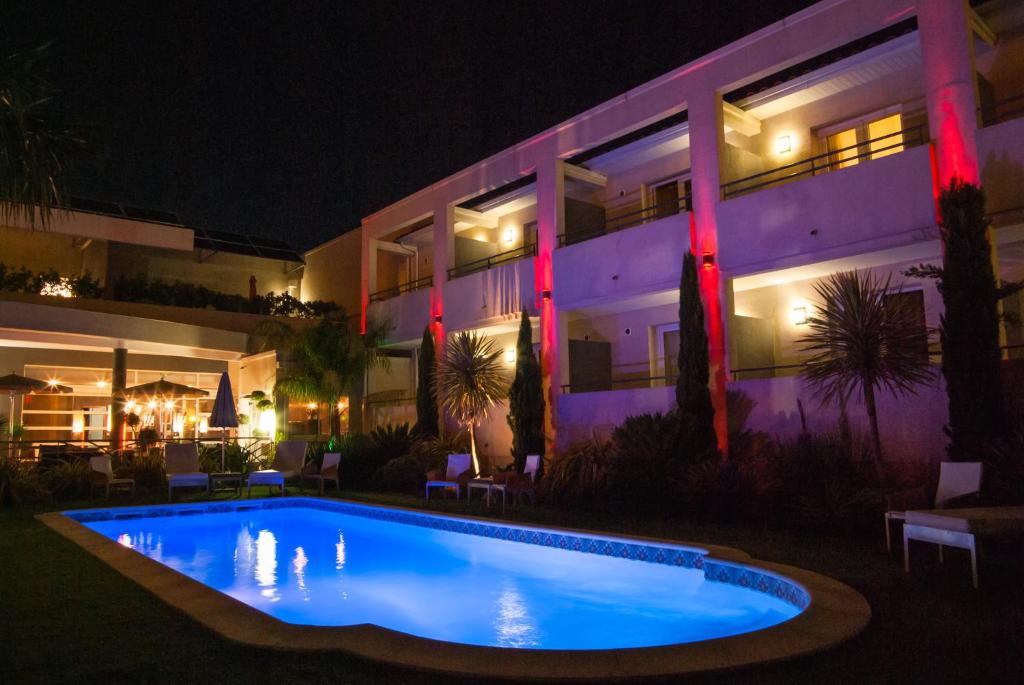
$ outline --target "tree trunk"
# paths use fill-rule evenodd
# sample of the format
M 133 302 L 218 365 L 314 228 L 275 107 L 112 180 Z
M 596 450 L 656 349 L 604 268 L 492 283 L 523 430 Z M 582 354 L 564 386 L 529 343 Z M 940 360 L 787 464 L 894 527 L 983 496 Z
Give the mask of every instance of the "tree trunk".
M 864 397 L 872 438 L 872 442 L 875 470 L 880 480 L 882 473 L 882 461 L 883 457 L 878 424 L 877 411 L 874 388 L 870 383 L 864 383 Z
M 480 475 L 479 463 L 477 458 L 477 454 L 475 440 L 474 421 L 470 421 L 468 427 L 471 451 L 472 463 L 474 471 L 474 475 Z

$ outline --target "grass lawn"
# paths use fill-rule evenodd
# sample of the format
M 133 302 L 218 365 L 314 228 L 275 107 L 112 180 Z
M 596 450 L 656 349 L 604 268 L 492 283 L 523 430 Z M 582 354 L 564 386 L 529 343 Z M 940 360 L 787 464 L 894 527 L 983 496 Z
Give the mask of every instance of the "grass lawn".
M 625 523 L 588 514 L 526 507 L 508 517 L 519 520 L 736 546 L 759 558 L 807 568 L 846 582 L 868 598 L 874 613 L 871 625 L 860 637 L 834 650 L 782 664 L 704 678 L 699 682 L 736 683 L 1022 682 L 1020 659 L 1024 651 L 1024 596 L 1021 555 L 1009 549 L 982 550 L 981 591 L 971 590 L 967 554 L 952 549 L 944 566 L 937 565 L 935 548 L 915 547 L 914 576 L 905 577 L 895 555 L 887 558 L 881 539 L 867 540 L 816 537 L 742 527 L 700 525 L 678 521 Z M 110 501 L 65 503 L 60 507 L 20 507 L 0 511 L 0 683 L 121 682 L 171 683 L 340 682 L 408 683 L 449 682 L 453 679 L 400 670 L 340 654 L 309 655 L 259 651 L 228 643 L 189 620 L 34 520 L 33 515 L 46 510 L 129 503 L 116 497 Z M 421 507 L 422 501 L 412 497 L 343 493 L 347 498 Z M 470 508 L 443 501 L 433 508 L 479 515 L 498 515 L 475 503 Z M 159 503 L 159 498 L 141 496 L 131 503 Z

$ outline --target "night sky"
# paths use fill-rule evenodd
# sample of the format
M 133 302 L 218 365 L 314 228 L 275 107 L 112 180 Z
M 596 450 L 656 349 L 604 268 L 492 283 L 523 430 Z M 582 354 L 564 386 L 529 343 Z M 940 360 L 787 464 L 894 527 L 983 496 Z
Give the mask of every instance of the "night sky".
M 412 2 L 194 1 L 146 2 L 0 0 L 0 39 L 5 54 L 52 40 L 51 72 L 63 93 L 63 110 L 90 126 L 99 156 L 75 170 L 72 190 L 75 195 L 176 211 L 186 224 L 283 238 L 297 248 L 308 248 L 359 224 L 360 218 L 414 191 L 590 107 L 812 3 L 807 0 L 672 2 Z

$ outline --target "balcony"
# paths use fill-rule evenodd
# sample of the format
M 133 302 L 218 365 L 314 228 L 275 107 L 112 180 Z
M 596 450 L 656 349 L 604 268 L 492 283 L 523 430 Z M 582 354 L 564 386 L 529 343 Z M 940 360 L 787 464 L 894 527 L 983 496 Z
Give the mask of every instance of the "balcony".
M 628 297 L 657 291 L 677 289 L 683 254 L 689 245 L 689 212 L 680 213 L 638 225 L 626 231 L 615 232 L 571 245 L 555 251 L 553 257 L 555 276 L 555 299 L 559 306 L 582 306 L 590 302 Z
M 379 302 L 396 297 L 409 292 L 431 287 L 433 284 L 433 275 L 428 276 L 404 283 L 369 294 L 369 303 Z
M 761 185 L 765 189 L 728 200 L 719 205 L 717 219 L 719 232 L 720 262 L 725 270 L 745 272 L 790 265 L 799 260 L 840 258 L 854 249 L 856 254 L 935 238 L 935 209 L 929 146 L 919 146 L 899 153 L 822 174 L 806 174 L 795 182 Z
M 534 260 L 532 256 L 532 246 L 528 246 L 527 256 L 521 255 L 463 274 L 444 285 L 444 322 L 446 329 L 452 331 L 485 326 L 493 322 L 518 315 L 524 309 L 530 312 L 535 312 L 534 279 Z
M 530 243 L 517 248 L 458 265 L 447 270 L 448 278 L 450 280 L 492 269 L 497 266 L 536 256 L 536 243 Z
M 588 226 L 584 225 L 571 233 L 563 233 L 558 236 L 558 247 L 564 247 L 593 239 L 683 213 L 691 211 L 691 196 L 688 194 L 653 206 L 634 209 L 611 216 L 607 220 L 595 222 L 595 225 Z
M 391 298 L 372 300 L 368 308 L 368 318 L 376 322 L 387 322 L 393 327 L 388 336 L 389 341 L 398 343 L 416 340 L 421 337 L 424 329 L 429 323 L 430 309 L 430 287 L 422 287 L 417 289 L 408 290 Z
M 1016 118 L 977 130 L 978 157 L 983 187 L 985 188 L 987 210 L 993 215 L 993 222 L 997 225 L 1003 224 L 1007 218 L 998 215 L 1020 209 L 1024 202 L 1021 196 L 1021 188 L 1024 183 L 1024 118 Z
M 881 158 L 923 145 L 928 142 L 927 131 L 923 124 L 883 136 L 814 156 L 723 184 L 721 188 L 721 197 L 725 200 L 806 178 L 857 165 L 864 162 Z

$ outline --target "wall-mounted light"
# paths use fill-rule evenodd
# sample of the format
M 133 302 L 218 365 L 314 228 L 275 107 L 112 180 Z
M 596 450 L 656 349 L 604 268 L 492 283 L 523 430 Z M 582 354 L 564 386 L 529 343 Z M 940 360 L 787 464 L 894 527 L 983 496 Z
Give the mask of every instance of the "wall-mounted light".
M 503 235 L 503 239 L 506 244 L 511 244 L 515 242 L 516 232 L 516 228 L 513 226 L 509 226 L 505 228 Z
M 541 296 L 543 300 L 551 300 L 552 296 L 552 291 L 549 289 L 545 289 L 541 291 Z
M 800 306 L 792 309 L 791 316 L 791 321 L 793 325 L 805 325 L 807 322 L 807 306 Z
M 504 355 L 505 363 L 510 365 L 516 361 L 516 347 L 510 347 L 505 349 Z
M 98 380 L 100 381 L 96 381 L 96 387 L 100 388 L 104 388 L 107 387 L 108 383 L 107 382 L 103 380 Z
M 702 256 L 702 264 L 705 269 L 710 269 L 714 267 L 715 263 L 715 258 L 713 253 L 709 252 L 705 252 Z
M 77 412 L 73 415 L 72 424 L 72 432 L 76 434 L 82 434 L 84 431 L 84 414 L 81 412 Z
M 790 135 L 784 135 L 777 138 L 775 144 L 775 149 L 777 154 L 789 153 L 792 149 L 792 141 Z
M 441 314 L 435 314 L 433 318 L 434 323 L 439 324 L 443 323 L 443 318 Z

